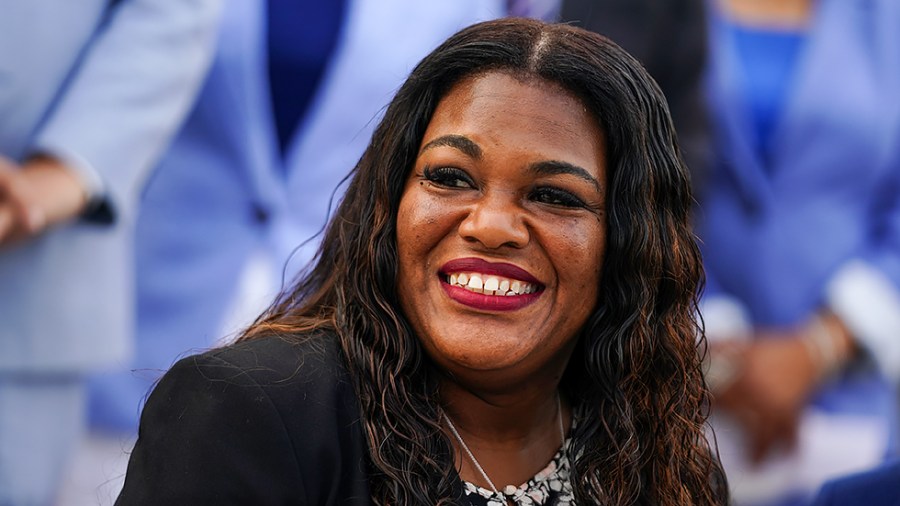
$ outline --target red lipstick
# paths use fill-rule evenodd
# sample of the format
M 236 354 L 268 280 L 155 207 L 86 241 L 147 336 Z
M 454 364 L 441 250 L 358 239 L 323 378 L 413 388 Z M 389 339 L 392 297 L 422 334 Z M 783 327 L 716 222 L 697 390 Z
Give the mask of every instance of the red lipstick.
M 514 265 L 503 263 L 493 263 L 477 258 L 463 258 L 453 260 L 442 266 L 440 274 L 441 285 L 449 297 L 459 303 L 472 308 L 487 311 L 513 311 L 529 305 L 536 301 L 542 294 L 543 285 L 533 276 L 526 271 Z M 451 285 L 447 282 L 447 278 L 450 274 L 459 272 L 476 273 L 487 275 L 494 275 L 523 281 L 537 286 L 538 290 L 532 293 L 511 296 L 499 295 L 488 295 L 474 292 L 459 286 Z
M 529 273 L 523 269 L 514 265 L 505 263 L 493 263 L 477 258 L 462 258 L 452 260 L 443 265 L 440 270 L 442 274 L 447 275 L 457 272 L 474 272 L 498 276 L 515 279 L 536 285 L 542 286 L 541 282 Z

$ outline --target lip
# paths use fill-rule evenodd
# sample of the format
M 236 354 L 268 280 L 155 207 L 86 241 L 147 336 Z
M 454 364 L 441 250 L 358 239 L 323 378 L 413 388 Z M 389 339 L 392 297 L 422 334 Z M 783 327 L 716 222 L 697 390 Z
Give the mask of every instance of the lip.
M 536 285 L 544 286 L 541 282 L 529 273 L 523 269 L 514 265 L 506 263 L 492 263 L 479 258 L 461 258 L 452 260 L 444 264 L 440 270 L 441 274 L 448 275 L 457 272 L 475 272 L 515 279 Z
M 462 258 L 449 261 L 440 269 L 440 278 L 441 286 L 450 298 L 459 303 L 472 308 L 487 311 L 514 311 L 525 307 L 535 302 L 543 293 L 543 288 L 533 293 L 511 296 L 502 296 L 486 295 L 470 291 L 458 286 L 449 285 L 446 280 L 447 275 L 457 272 L 475 272 L 515 279 L 543 287 L 542 283 L 526 271 L 516 266 L 505 263 L 493 263 L 477 258 Z

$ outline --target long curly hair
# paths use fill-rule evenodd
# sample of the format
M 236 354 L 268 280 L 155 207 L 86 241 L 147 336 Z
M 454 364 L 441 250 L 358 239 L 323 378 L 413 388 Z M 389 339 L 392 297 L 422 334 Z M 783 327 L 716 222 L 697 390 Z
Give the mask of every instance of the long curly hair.
M 314 339 L 313 335 L 337 335 L 358 395 L 370 458 L 370 487 L 374 504 L 417 505 L 452 504 L 456 477 L 451 442 L 442 430 L 436 373 L 401 310 L 397 292 L 396 212 L 426 128 L 440 99 L 463 78 L 494 71 L 555 82 L 576 95 L 600 123 L 607 144 L 607 244 L 596 309 L 586 323 L 560 386 L 576 417 L 569 454 L 574 456 L 571 480 L 578 504 L 706 505 L 727 503 L 727 488 L 718 461 L 704 433 L 708 401 L 701 370 L 701 356 L 705 346 L 696 316 L 697 293 L 704 275 L 689 221 L 692 200 L 687 169 L 681 159 L 666 103 L 658 87 L 636 60 L 604 37 L 575 27 L 522 19 L 505 19 L 472 25 L 451 37 L 419 63 L 388 107 L 353 175 L 344 199 L 327 229 L 314 264 L 241 336 L 242 340 L 275 333 L 295 339 Z

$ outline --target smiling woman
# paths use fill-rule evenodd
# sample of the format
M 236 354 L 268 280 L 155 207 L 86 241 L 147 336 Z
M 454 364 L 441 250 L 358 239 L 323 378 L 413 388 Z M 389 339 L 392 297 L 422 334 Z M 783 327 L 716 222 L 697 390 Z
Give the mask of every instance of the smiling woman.
M 147 404 L 119 503 L 468 505 L 601 504 L 707 505 L 727 503 L 724 477 L 704 435 L 706 392 L 702 381 L 694 315 L 701 268 L 688 223 L 691 194 L 662 95 L 637 62 L 605 38 L 572 27 L 511 18 L 463 29 L 424 59 L 394 98 L 359 165 L 314 265 L 234 345 L 182 360 L 162 379 Z
M 401 308 L 429 356 L 458 383 L 469 384 L 478 391 L 511 389 L 512 397 L 523 379 L 542 374 L 557 378 L 562 375 L 579 331 L 595 306 L 605 243 L 604 194 L 600 181 L 605 181 L 605 150 L 599 124 L 574 95 L 552 83 L 536 78 L 523 80 L 499 71 L 462 79 L 439 103 L 423 136 L 422 147 L 406 182 L 397 215 L 398 281 Z M 549 380 L 545 385 L 554 393 L 557 382 Z M 466 406 L 464 412 L 480 411 Z M 501 282 L 506 288 L 498 295 Z

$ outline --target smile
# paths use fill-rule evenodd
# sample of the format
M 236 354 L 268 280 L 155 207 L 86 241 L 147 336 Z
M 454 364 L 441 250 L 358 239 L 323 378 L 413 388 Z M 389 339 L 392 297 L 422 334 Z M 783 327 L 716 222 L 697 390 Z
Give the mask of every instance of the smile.
M 443 289 L 451 299 L 468 307 L 484 311 L 514 311 L 525 307 L 537 301 L 543 295 L 544 285 L 527 271 L 517 266 L 507 263 L 495 263 L 476 258 L 460 258 L 449 261 L 441 267 L 439 277 Z
M 495 296 L 513 296 L 529 294 L 533 293 L 537 291 L 537 285 L 525 281 L 480 273 L 467 273 L 463 272 L 450 274 L 446 278 L 447 283 L 476 293 Z

